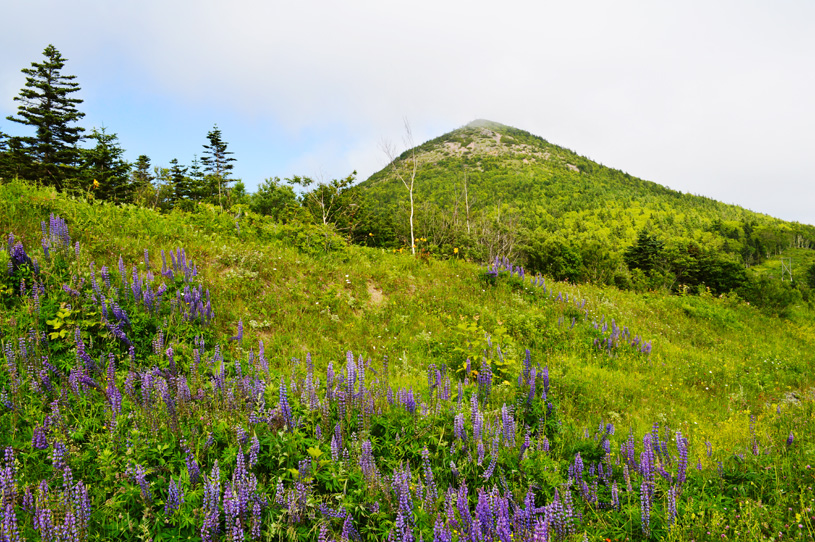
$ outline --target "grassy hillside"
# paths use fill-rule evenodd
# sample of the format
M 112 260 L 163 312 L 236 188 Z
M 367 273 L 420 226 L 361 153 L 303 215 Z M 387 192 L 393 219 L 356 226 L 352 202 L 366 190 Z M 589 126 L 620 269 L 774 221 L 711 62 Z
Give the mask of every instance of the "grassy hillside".
M 27 539 L 49 538 L 49 525 L 77 524 L 78 539 L 311 539 L 416 540 L 513 539 L 583 539 L 771 539 L 812 537 L 812 373 L 815 327 L 804 309 L 776 319 L 733 296 L 645 294 L 526 275 L 504 262 L 490 269 L 455 259 L 415 258 L 388 250 L 347 245 L 331 228 L 277 223 L 249 212 L 236 216 L 211 207 L 163 215 L 136 207 L 92 204 L 17 182 L 0 186 L 0 231 L 14 236 L 0 263 L 9 269 L 2 282 L 0 323 L 5 361 L 0 372 L 0 446 L 7 449 L 3 473 L 4 530 L 12 521 Z M 70 240 L 65 239 L 58 217 L 65 220 Z

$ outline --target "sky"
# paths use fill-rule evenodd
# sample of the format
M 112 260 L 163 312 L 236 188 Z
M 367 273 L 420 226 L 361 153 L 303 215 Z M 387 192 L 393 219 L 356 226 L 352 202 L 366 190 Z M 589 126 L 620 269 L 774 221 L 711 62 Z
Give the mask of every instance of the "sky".
M 327 181 L 357 171 L 360 180 L 387 165 L 382 142 L 403 145 L 403 119 L 409 120 L 417 144 L 482 118 L 521 128 L 606 165 L 684 192 L 699 194 L 788 220 L 815 225 L 815 2 L 810 0 L 738 1 L 547 1 L 414 0 L 407 2 L 344 0 L 253 1 L 119 0 L 29 0 L 3 5 L 5 24 L 0 40 L 0 132 L 25 136 L 27 128 L 4 119 L 18 110 L 14 99 L 26 81 L 21 69 L 41 60 L 44 47 L 52 43 L 68 60 L 62 73 L 77 76 L 84 128 L 102 127 L 117 135 L 129 161 L 144 153 L 162 167 L 174 158 L 187 165 L 203 150 L 207 133 L 217 124 L 236 159 L 234 172 L 252 192 L 265 178 L 304 175 Z

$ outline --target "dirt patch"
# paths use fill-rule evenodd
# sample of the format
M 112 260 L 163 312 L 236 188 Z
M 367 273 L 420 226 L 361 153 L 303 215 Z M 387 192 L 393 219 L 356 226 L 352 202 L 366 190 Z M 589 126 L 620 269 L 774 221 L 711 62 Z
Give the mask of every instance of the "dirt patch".
M 382 290 L 376 286 L 373 282 L 369 281 L 367 283 L 367 290 L 369 294 L 369 304 L 372 306 L 377 306 L 381 304 L 384 300 L 384 296 Z

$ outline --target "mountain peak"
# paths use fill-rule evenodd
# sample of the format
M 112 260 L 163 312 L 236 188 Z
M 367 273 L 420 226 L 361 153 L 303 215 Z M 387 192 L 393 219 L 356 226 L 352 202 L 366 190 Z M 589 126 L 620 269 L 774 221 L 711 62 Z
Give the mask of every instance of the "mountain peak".
M 509 128 L 508 126 L 492 121 L 485 119 L 477 119 L 464 126 L 464 128 L 471 128 L 475 129 L 480 128 L 486 128 L 494 130 L 497 129 L 505 129 Z

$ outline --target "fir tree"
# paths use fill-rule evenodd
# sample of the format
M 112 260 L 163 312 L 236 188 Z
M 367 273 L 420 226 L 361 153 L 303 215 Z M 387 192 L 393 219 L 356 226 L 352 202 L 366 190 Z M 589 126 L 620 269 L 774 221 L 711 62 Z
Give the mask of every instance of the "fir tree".
M 151 162 L 150 158 L 145 155 L 140 155 L 137 159 L 133 166 L 133 170 L 131 178 L 132 183 L 136 189 L 140 189 L 148 185 L 150 185 L 155 178 L 150 172 Z
M 9 179 L 20 176 L 24 169 L 23 164 L 24 158 L 19 151 L 20 147 L 19 141 L 17 141 L 0 131 L 0 180 L 5 179 Z M 15 150 L 15 143 L 16 145 L 16 153 Z
M 118 202 L 131 202 L 133 198 L 134 186 L 129 177 L 130 165 L 122 159 L 124 151 L 119 145 L 117 134 L 108 134 L 103 127 L 101 130 L 94 129 L 89 137 L 97 142 L 95 147 L 83 150 L 83 174 L 87 183 L 93 183 L 95 193 L 98 198 Z
M 207 196 L 205 174 L 201 167 L 201 162 L 195 154 L 194 156 L 189 169 L 189 175 L 191 190 L 190 189 L 191 195 L 190 196 L 193 201 L 200 202 Z
M 228 187 L 230 182 L 229 175 L 234 166 L 235 158 L 231 157 L 233 153 L 227 150 L 227 143 L 223 141 L 220 129 L 215 125 L 213 129 L 206 135 L 210 145 L 203 145 L 205 150 L 201 158 L 201 162 L 204 166 L 204 171 L 210 179 L 213 190 L 217 185 L 218 195 L 218 203 L 222 205 L 222 200 L 224 192 Z
M 37 135 L 12 138 L 9 145 L 18 149 L 19 167 L 25 175 L 42 180 L 48 184 L 61 188 L 65 186 L 67 179 L 75 175 L 75 166 L 79 163 L 82 151 L 76 145 L 82 138 L 83 128 L 75 125 L 84 115 L 75 107 L 83 101 L 70 95 L 80 90 L 74 75 L 63 75 L 61 71 L 67 61 L 52 44 L 42 52 L 46 59 L 40 63 L 35 62 L 21 71 L 27 76 L 25 86 L 14 100 L 20 102 L 17 117 L 6 117 L 11 121 L 34 127 Z
M 172 202 L 175 207 L 181 202 L 187 201 L 191 199 L 192 192 L 192 188 L 189 177 L 187 177 L 188 168 L 184 167 L 179 164 L 177 159 L 173 158 L 170 162 L 169 178 L 173 191 Z

